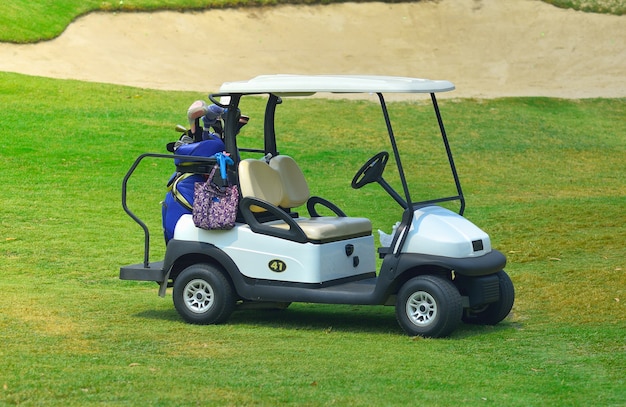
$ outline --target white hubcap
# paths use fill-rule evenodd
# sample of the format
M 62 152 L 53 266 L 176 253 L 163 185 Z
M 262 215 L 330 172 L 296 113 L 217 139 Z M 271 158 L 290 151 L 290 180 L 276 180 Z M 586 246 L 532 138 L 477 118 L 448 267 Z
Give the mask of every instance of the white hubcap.
M 213 288 L 205 280 L 199 279 L 193 279 L 184 287 L 184 296 L 185 304 L 189 310 L 195 313 L 202 313 L 207 311 L 214 304 L 214 295 Z
M 433 297 L 428 293 L 423 291 L 419 291 L 412 294 L 408 299 L 406 303 L 406 312 L 409 319 L 413 324 L 420 326 L 425 326 L 432 323 L 437 314 L 437 305 Z

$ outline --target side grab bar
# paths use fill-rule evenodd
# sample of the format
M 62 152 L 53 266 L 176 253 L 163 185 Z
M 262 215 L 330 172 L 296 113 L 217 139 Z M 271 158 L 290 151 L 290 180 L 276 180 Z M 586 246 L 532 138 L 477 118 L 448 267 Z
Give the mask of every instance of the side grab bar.
M 127 204 L 127 185 L 128 181 L 142 160 L 149 157 L 153 158 L 176 159 L 198 162 L 205 162 L 211 164 L 216 164 L 217 162 L 215 158 L 211 157 L 206 157 L 183 155 L 151 153 L 145 153 L 138 156 L 124 177 L 122 184 L 122 206 L 124 210 L 136 223 L 140 225 L 144 232 L 144 267 L 149 268 L 149 255 L 150 239 L 149 230 L 146 224 L 133 213 L 129 208 Z

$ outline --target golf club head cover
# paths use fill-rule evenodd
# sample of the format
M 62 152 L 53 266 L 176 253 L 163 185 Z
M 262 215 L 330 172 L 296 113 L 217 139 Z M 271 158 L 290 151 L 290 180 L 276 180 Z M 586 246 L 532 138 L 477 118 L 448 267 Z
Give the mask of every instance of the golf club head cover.
M 207 107 L 206 112 L 203 118 L 202 118 L 205 130 L 217 123 L 223 113 L 224 113 L 225 109 L 214 104 L 212 104 Z
M 202 100 L 197 100 L 192 103 L 188 109 L 187 113 L 187 117 L 191 128 L 191 132 L 195 134 L 197 129 L 196 128 L 196 123 L 198 119 L 207 114 L 208 110 L 207 104 Z

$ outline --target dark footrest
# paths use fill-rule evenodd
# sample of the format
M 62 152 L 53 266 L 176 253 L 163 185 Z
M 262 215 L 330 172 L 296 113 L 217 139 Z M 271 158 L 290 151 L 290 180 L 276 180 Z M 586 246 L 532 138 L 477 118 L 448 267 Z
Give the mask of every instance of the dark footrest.
M 145 267 L 143 263 L 125 266 L 120 268 L 120 279 L 125 280 L 150 281 L 162 282 L 164 278 L 163 261 L 151 263 L 148 267 Z

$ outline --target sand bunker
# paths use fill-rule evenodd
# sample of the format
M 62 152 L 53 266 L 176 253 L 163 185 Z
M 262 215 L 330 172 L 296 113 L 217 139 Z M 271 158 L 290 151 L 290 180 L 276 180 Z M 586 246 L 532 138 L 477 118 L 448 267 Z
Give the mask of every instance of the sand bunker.
M 216 91 L 222 82 L 246 79 L 261 74 L 278 73 L 322 74 L 326 73 L 399 75 L 451 80 L 458 88 L 448 96 L 460 97 L 545 96 L 572 98 L 603 97 L 626 97 L 626 17 L 592 14 L 559 9 L 536 0 L 443 0 L 395 4 L 373 3 L 351 3 L 320 6 L 284 6 L 265 8 L 218 10 L 189 13 L 165 12 L 149 13 L 91 14 L 77 20 L 56 40 L 30 45 L 0 44 L 0 70 L 56 78 L 66 78 L 171 90 Z

